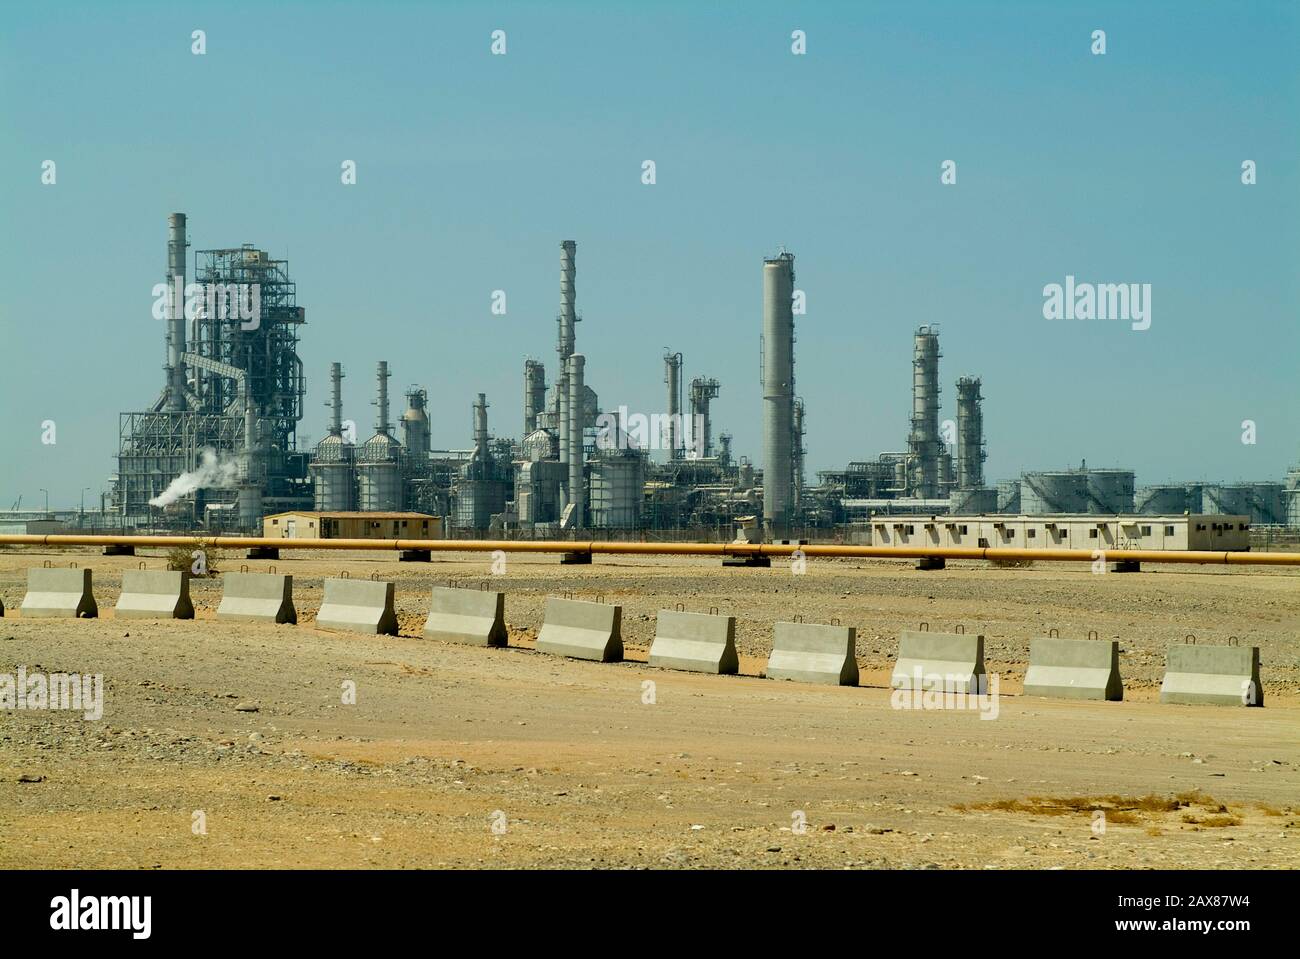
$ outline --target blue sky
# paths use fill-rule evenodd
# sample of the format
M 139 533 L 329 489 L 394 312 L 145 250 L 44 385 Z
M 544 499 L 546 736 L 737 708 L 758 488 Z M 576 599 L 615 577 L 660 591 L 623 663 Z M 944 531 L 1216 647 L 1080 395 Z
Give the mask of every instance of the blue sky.
M 0 400 L 0 502 L 75 504 L 82 488 L 105 489 L 117 446 L 117 412 L 150 405 L 163 383 L 163 328 L 150 314 L 152 285 L 163 277 L 167 213 L 187 212 L 192 250 L 250 242 L 288 258 L 308 320 L 301 347 L 310 383 L 304 434 L 323 435 L 328 363 L 345 363 L 345 413 L 369 433 L 375 361 L 391 362 L 394 393 L 415 382 L 429 389 L 435 446 L 468 446 L 473 395 L 487 392 L 493 434 L 519 435 L 524 357 L 542 358 L 553 378 L 560 240 L 578 241 L 578 345 L 605 408 L 663 409 L 663 348 L 683 352 L 685 373 L 719 378 L 714 428 L 735 433 L 735 451 L 761 461 L 758 367 L 762 256 L 789 248 L 809 310 L 797 320 L 796 384 L 807 405 L 808 473 L 904 446 L 909 410 L 911 331 L 924 322 L 941 327 L 943 417 L 952 417 L 957 376 L 983 376 L 990 480 L 1079 463 L 1136 468 L 1139 485 L 1173 479 L 1279 479 L 1300 448 L 1297 384 L 1300 228 L 1300 4 L 1143 3 L 222 3 L 9 4 L 0 29 Z M 1152 328 L 1135 333 L 1120 321 L 1045 321 L 1041 288 L 1065 279 L 1152 284 Z M 508 54 L 490 55 L 492 30 L 506 30 Z M 57 185 L 41 185 L 41 161 L 57 161 Z M 357 185 L 340 184 L 340 163 L 357 161 Z M 207 55 L 190 54 L 192 30 L 206 30 Z M 1106 30 L 1107 55 L 1090 54 L 1092 30 Z M 508 315 L 489 312 L 494 289 L 508 293 Z M 957 162 L 957 185 L 940 184 L 940 163 Z M 1258 163 L 1258 184 L 1240 184 L 1244 159 Z M 793 29 L 807 32 L 807 55 L 791 55 Z M 644 159 L 656 161 L 657 184 L 640 183 Z M 1257 422 L 1256 445 L 1240 442 L 1244 419 Z M 45 419 L 57 422 L 57 444 L 40 443 Z

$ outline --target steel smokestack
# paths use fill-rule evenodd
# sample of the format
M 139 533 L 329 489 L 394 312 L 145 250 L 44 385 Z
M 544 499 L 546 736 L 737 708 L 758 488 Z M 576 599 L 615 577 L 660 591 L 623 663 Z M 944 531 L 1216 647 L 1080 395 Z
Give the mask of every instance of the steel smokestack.
M 794 396 L 793 345 L 793 254 L 783 252 L 777 256 L 763 260 L 763 296 L 762 385 L 764 404 L 763 448 L 764 452 L 763 496 L 763 517 L 769 536 L 774 539 L 787 538 L 793 511 L 792 480 L 793 406 Z

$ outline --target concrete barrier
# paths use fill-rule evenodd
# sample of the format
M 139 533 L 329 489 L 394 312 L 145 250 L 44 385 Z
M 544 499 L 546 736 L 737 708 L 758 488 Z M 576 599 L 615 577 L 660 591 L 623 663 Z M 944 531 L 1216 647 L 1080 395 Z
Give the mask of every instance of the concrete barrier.
M 831 625 L 778 622 L 774 624 L 773 648 L 766 667 L 766 678 L 835 685 L 854 686 L 858 684 L 859 676 L 855 653 L 856 631 L 854 627 Z
M 982 694 L 988 689 L 983 657 L 983 636 L 922 631 L 903 631 L 900 636 L 898 659 L 891 677 L 891 687 L 897 689 L 933 689 L 955 693 Z
M 734 674 L 738 672 L 739 662 L 735 647 L 735 617 L 670 610 L 659 610 L 657 618 L 655 635 L 649 653 L 648 662 L 651 666 L 716 674 Z
M 471 645 L 503 647 L 507 645 L 507 633 L 504 621 L 504 593 L 466 588 L 433 587 L 430 610 L 424 629 L 424 638 Z
M 235 622 L 296 623 L 297 619 L 292 597 L 293 576 L 289 575 L 252 573 L 226 573 L 223 577 L 223 596 L 216 614 L 216 620 Z
M 1031 640 L 1030 660 L 1024 683 L 1023 693 L 1028 696 L 1109 701 L 1122 701 L 1123 687 L 1119 671 L 1119 645 L 1117 641 L 1077 640 L 1048 637 Z
M 60 568 L 28 568 L 27 591 L 20 608 L 23 618 L 98 618 L 98 608 L 92 592 L 92 569 Z
M 621 606 L 548 597 L 543 624 L 536 646 L 538 651 L 575 658 L 607 662 L 622 661 L 623 647 L 621 636 Z
M 1160 703 L 1263 706 L 1264 697 L 1260 677 L 1259 648 L 1242 646 L 1200 646 L 1188 644 L 1168 647 L 1166 670 L 1160 692 Z
M 189 591 L 190 572 L 186 571 L 144 570 L 128 570 L 123 573 L 121 590 L 114 613 L 116 619 L 194 619 L 194 610 Z
M 394 607 L 395 584 L 391 582 L 343 578 L 325 579 L 322 604 L 315 618 L 315 624 L 322 628 L 353 631 L 374 635 L 397 635 L 398 625 Z

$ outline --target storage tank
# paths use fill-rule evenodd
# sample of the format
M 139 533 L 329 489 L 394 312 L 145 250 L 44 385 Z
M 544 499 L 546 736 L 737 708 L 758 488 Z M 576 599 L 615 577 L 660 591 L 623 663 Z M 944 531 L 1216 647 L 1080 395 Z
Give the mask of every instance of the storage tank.
M 1255 490 L 1250 484 L 1224 484 L 1220 485 L 1206 485 L 1202 487 L 1200 512 L 1208 514 L 1248 515 L 1254 516 L 1254 506 Z
M 1132 470 L 1112 469 L 1091 469 L 1086 472 L 1086 485 L 1087 511 L 1094 514 L 1107 515 L 1126 515 L 1134 512 L 1135 474 Z
M 975 488 L 959 488 L 952 491 L 949 498 L 949 513 L 954 515 L 981 514 L 999 512 L 999 490 L 994 488 L 977 487 Z
M 453 511 L 453 524 L 460 529 L 486 530 L 490 525 L 491 516 L 504 511 L 506 500 L 506 484 L 496 479 L 461 479 L 456 485 L 453 494 L 455 505 Z
M 341 436 L 326 436 L 317 446 L 309 470 L 313 480 L 313 494 L 314 508 L 318 511 L 350 511 L 355 509 L 355 477 L 353 457 L 354 447 L 344 442 Z
M 590 525 L 597 528 L 616 529 L 634 529 L 639 527 L 641 510 L 644 497 L 644 478 L 642 461 L 640 455 L 603 457 L 593 460 L 590 465 L 589 493 Z
M 363 511 L 400 511 L 403 507 L 403 488 L 400 464 L 402 453 L 402 446 L 390 433 L 387 382 L 389 375 L 387 361 L 380 361 L 377 372 L 378 386 L 375 404 L 379 410 L 375 434 L 358 449 L 356 457 L 356 471 L 359 509 Z
M 1021 484 L 1019 480 L 1001 481 L 997 487 L 997 511 L 1001 513 L 1018 514 L 1021 510 Z
M 341 363 L 331 363 L 331 399 L 328 405 L 332 411 L 327 435 L 316 447 L 309 470 L 313 483 L 313 501 L 316 511 L 351 511 L 356 509 L 356 479 L 354 467 L 355 446 L 344 439 L 342 425 L 341 382 L 343 375 Z
M 1080 471 L 1023 473 L 1021 479 L 1020 512 L 1026 515 L 1067 514 L 1088 512 L 1087 475 Z
M 1300 528 L 1300 488 L 1293 488 L 1285 492 L 1287 511 L 1287 526 L 1294 528 Z
M 358 449 L 356 465 L 358 508 L 363 511 L 398 511 L 403 509 L 402 483 L 399 459 L 401 447 L 395 439 L 385 434 L 377 434 Z
M 1180 515 L 1188 510 L 1187 486 L 1181 485 L 1158 485 L 1145 487 L 1135 491 L 1135 510 L 1139 513 L 1149 515 Z
M 1275 482 L 1262 482 L 1253 484 L 1253 507 L 1251 515 L 1252 525 L 1284 525 L 1287 521 L 1287 509 L 1284 493 L 1284 484 Z

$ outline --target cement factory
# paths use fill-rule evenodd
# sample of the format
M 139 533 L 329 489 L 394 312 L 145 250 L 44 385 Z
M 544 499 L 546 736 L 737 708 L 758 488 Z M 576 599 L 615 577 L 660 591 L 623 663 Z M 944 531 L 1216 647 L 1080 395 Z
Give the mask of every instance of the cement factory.
M 274 535 L 327 535 L 347 518 L 371 513 L 375 535 L 388 535 L 417 518 L 428 537 L 585 538 L 761 538 L 777 542 L 832 537 L 855 543 L 885 542 L 911 528 L 897 518 L 955 531 L 987 517 L 998 531 L 1016 528 L 1001 517 L 1138 517 L 1216 517 L 1215 527 L 1300 526 L 1300 466 L 1282 482 L 1222 484 L 1187 483 L 1136 488 L 1133 470 L 1087 468 L 1032 472 L 996 484 L 986 481 L 982 380 L 970 374 L 955 379 L 955 419 L 940 421 L 939 329 L 925 324 L 913 332 L 911 415 L 904 448 L 818 473 L 815 486 L 805 476 L 805 407 L 795 388 L 795 256 L 785 250 L 762 261 L 762 464 L 734 454 L 731 434 L 716 431 L 710 404 L 724 388 L 717 379 L 701 375 L 683 384 L 683 353 L 664 350 L 665 411 L 650 417 L 603 409 L 577 341 L 576 242 L 560 242 L 560 292 L 553 380 L 540 359 L 523 357 L 522 425 L 517 439 L 490 430 L 488 397 L 474 396 L 468 449 L 433 449 L 427 389 L 410 386 L 398 428 L 391 415 L 388 362 L 376 363 L 374 433 L 362 441 L 342 408 L 342 364 L 331 363 L 328 432 L 312 451 L 297 449 L 297 429 L 304 416 L 305 376 L 297 345 L 307 319 L 286 263 L 253 246 L 195 250 L 191 267 L 185 214 L 169 216 L 163 304 L 166 335 L 165 377 L 160 393 L 145 410 L 120 413 L 119 463 L 103 525 L 128 530 L 278 531 Z M 323 520 L 280 524 L 279 517 L 322 516 Z M 1045 537 L 1068 524 L 1043 523 Z

